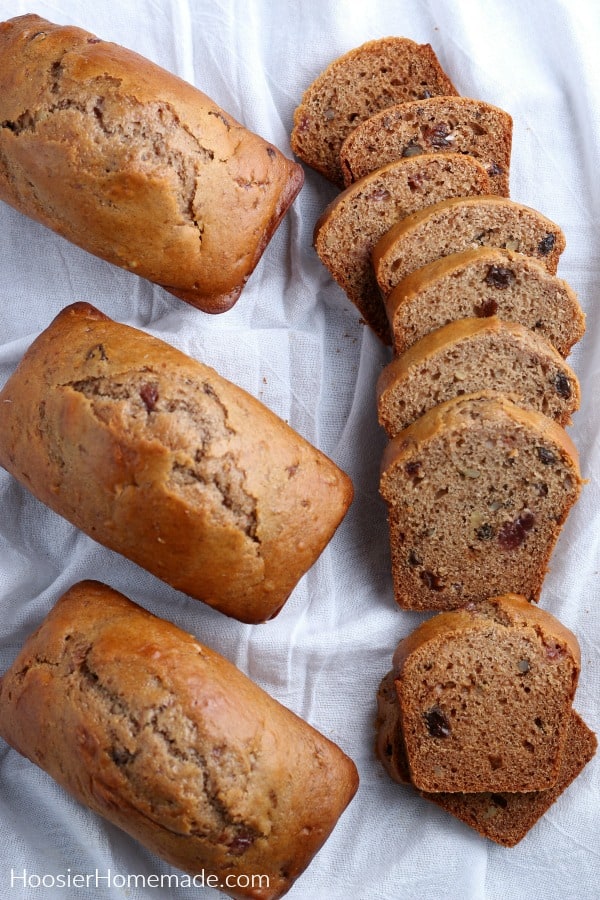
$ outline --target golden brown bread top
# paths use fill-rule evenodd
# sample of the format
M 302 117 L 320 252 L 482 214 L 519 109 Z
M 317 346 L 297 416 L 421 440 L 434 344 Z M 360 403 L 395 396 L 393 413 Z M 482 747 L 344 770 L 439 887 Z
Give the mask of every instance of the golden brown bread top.
M 279 221 L 303 183 L 302 167 L 284 157 L 276 147 L 249 131 L 196 88 L 135 53 L 75 27 L 56 25 L 30 14 L 0 24 L 0 152 L 6 163 L 0 168 L 0 198 L 94 254 L 157 283 L 175 295 L 208 312 L 223 312 L 236 301 Z
M 353 495 L 350 479 L 330 460 L 252 396 L 219 376 L 214 370 L 145 333 L 113 321 L 86 303 L 77 303 L 65 309 L 32 345 L 0 394 L 0 463 L 41 500 L 101 543 L 121 553 L 177 588 L 243 621 L 259 622 L 276 615 L 299 579 L 318 557 L 344 516 Z
M 535 409 L 555 419 L 563 426 L 570 424 L 572 414 L 580 407 L 580 388 L 577 376 L 551 344 L 523 325 L 491 316 L 483 318 L 475 317 L 458 319 L 427 334 L 394 359 L 381 371 L 376 388 L 379 422 L 392 437 L 433 406 L 456 395 L 477 391 L 486 380 L 494 393 L 502 393 L 521 406 Z
M 61 598 L 27 642 L 0 683 L 0 734 L 16 749 L 42 768 L 82 803 L 120 827 L 171 864 L 190 873 L 215 872 L 223 883 L 226 873 L 268 874 L 269 887 L 240 889 L 231 896 L 270 900 L 285 893 L 319 850 L 357 789 L 358 781 L 355 765 L 338 747 L 259 688 L 228 661 L 170 623 L 157 618 L 105 585 L 89 581 L 76 584 Z
M 461 634 L 470 629 L 486 629 L 489 615 L 497 616 L 499 620 L 508 626 L 527 626 L 541 630 L 560 647 L 567 649 L 574 659 L 579 669 L 581 665 L 581 655 L 578 641 L 575 635 L 550 613 L 528 602 L 524 597 L 514 594 L 508 594 L 493 598 L 482 605 L 470 605 L 459 609 L 438 613 L 419 625 L 405 638 L 400 641 L 393 655 L 393 670 L 397 678 L 401 676 L 403 664 L 410 654 L 418 647 L 430 641 Z
M 570 461 L 575 472 L 579 473 L 579 458 L 577 448 L 568 434 L 558 423 L 535 410 L 527 410 L 519 407 L 506 397 L 487 391 L 479 392 L 460 396 L 444 402 L 433 408 L 388 442 L 382 458 L 381 470 L 384 474 L 403 454 L 408 448 L 430 439 L 436 434 L 455 425 L 459 427 L 466 426 L 470 402 L 479 399 L 487 401 L 477 406 L 478 415 L 495 417 L 497 410 L 507 412 L 515 423 L 526 428 L 533 428 L 542 437 L 555 444 Z

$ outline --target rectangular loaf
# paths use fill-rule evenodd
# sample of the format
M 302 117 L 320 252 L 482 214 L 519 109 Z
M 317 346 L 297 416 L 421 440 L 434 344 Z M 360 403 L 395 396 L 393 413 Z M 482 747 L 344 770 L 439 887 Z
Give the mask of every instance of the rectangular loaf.
M 87 251 L 164 287 L 169 292 L 206 312 L 219 313 L 233 306 L 279 223 L 303 184 L 303 169 L 262 138 L 248 130 L 198 89 L 130 50 L 102 40 L 80 28 L 55 25 L 36 15 L 23 15 L 0 24 L 0 198 Z
M 351 481 L 337 466 L 255 398 L 199 362 L 142 331 L 115 322 L 88 304 L 78 303 L 66 308 L 35 341 L 0 394 L 0 463 L 44 503 L 99 542 L 130 559 L 179 590 L 245 622 L 261 622 L 276 615 L 303 574 L 312 566 L 343 518 L 353 495 Z
M 77 800 L 122 829 L 170 864 L 187 872 L 216 875 L 229 896 L 272 900 L 283 895 L 324 843 L 356 791 L 358 780 L 355 765 L 337 746 L 258 687 L 228 661 L 170 623 L 156 617 L 105 585 L 89 581 L 76 584 L 59 600 L 0 681 L 0 734 L 10 745 L 48 773 Z M 252 874 L 268 876 L 260 889 L 250 887 Z

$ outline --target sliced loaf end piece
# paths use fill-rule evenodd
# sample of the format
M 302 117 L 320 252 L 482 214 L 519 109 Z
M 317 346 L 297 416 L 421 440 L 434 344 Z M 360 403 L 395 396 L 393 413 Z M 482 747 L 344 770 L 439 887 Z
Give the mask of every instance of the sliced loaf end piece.
M 507 594 L 472 606 L 440 614 L 420 625 L 398 645 L 393 661 L 403 736 L 412 783 L 419 789 L 434 792 L 521 791 L 544 790 L 557 784 L 571 709 L 581 666 L 580 651 L 576 636 L 550 613 L 531 604 L 522 596 Z
M 488 839 L 508 848 L 516 846 L 579 775 L 597 751 L 597 737 L 576 711 L 571 710 L 566 738 L 557 783 L 544 791 L 522 792 L 419 792 L 422 797 L 434 803 Z M 410 776 L 399 715 L 400 709 L 392 670 L 382 681 L 377 698 L 377 722 L 376 754 L 390 777 L 400 784 L 410 784 Z

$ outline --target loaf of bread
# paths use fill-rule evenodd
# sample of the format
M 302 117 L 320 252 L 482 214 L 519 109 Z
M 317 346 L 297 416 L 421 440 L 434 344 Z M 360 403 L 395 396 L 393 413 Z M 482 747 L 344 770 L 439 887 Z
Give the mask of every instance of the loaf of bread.
M 384 451 L 380 489 L 388 508 L 393 583 L 396 601 L 403 608 L 444 610 L 482 601 L 490 595 L 518 592 L 530 600 L 538 600 L 548 562 L 565 520 L 582 487 L 577 451 L 566 431 L 553 420 L 537 411 L 522 409 L 503 396 L 482 394 L 460 396 L 435 406 L 391 440 Z
M 492 193 L 508 197 L 512 139 L 512 118 L 507 112 L 482 101 L 464 97 L 438 96 L 398 104 L 387 108 L 360 123 L 350 133 L 340 149 L 340 160 L 345 186 L 379 167 L 400 158 L 435 152 L 450 152 L 467 153 L 479 159 L 488 171 Z
M 318 255 L 333 277 L 360 311 L 364 319 L 382 340 L 390 342 L 389 323 L 371 263 L 371 254 L 374 246 L 393 224 L 413 212 L 437 203 L 444 198 L 489 193 L 489 178 L 483 166 L 472 157 L 455 154 L 439 154 L 400 159 L 376 170 L 345 189 L 328 205 L 318 220 L 314 230 L 314 245 Z
M 554 786 L 542 791 L 520 792 L 417 792 L 424 798 L 436 804 L 487 838 L 505 847 L 514 847 L 542 817 L 595 755 L 597 748 L 597 737 L 576 712 L 572 709 L 558 779 Z M 394 781 L 403 784 L 411 783 L 400 721 L 398 698 L 394 682 L 394 673 L 390 672 L 382 681 L 377 698 L 377 730 L 376 753 L 387 772 Z
M 420 45 L 405 37 L 387 37 L 366 42 L 333 61 L 305 91 L 294 115 L 291 145 L 297 156 L 331 181 L 341 187 L 344 183 L 340 163 L 339 152 L 345 138 L 360 122 L 384 108 L 403 101 L 426 98 L 436 95 L 453 95 L 457 93 L 429 44 Z
M 525 408 L 535 409 L 553 418 L 564 426 L 570 424 L 572 415 L 580 406 L 580 388 L 577 376 L 556 350 L 541 337 L 520 324 L 492 317 L 459 319 L 426 335 L 383 369 L 377 384 L 378 420 L 392 438 L 435 405 L 460 395 L 477 392 L 484 383 L 491 391 L 501 393 Z
M 35 341 L 0 394 L 0 463 L 38 498 L 96 540 L 136 562 L 177 589 L 245 622 L 261 622 L 277 614 L 295 585 L 325 547 L 346 512 L 352 496 L 352 482 L 337 466 L 255 399 L 206 366 L 152 336 L 113 321 L 87 304 L 79 303 L 65 309 Z
M 387 296 L 400 281 L 412 272 L 435 260 L 453 253 L 482 246 L 505 248 L 539 259 L 551 274 L 556 274 L 559 258 L 566 245 L 565 237 L 560 227 L 535 210 L 506 198 L 496 196 L 480 197 L 451 198 L 417 211 L 390 228 L 374 246 L 372 257 L 377 281 L 383 294 Z
M 456 319 L 476 316 L 481 317 L 496 315 L 501 318 L 520 323 L 542 336 L 565 358 L 585 333 L 585 317 L 574 291 L 565 281 L 550 273 L 542 263 L 532 257 L 506 250 L 489 247 L 479 247 L 451 254 L 432 261 L 403 278 L 385 299 L 395 352 L 400 354 L 426 334 Z
M 529 603 L 524 597 L 510 594 L 429 618 L 398 644 L 393 661 L 403 737 L 412 784 L 421 790 L 454 792 L 543 790 L 553 786 L 558 778 L 571 710 L 581 666 L 579 645 L 573 633 L 548 612 Z
M 154 616 L 104 584 L 87 581 L 73 586 L 57 603 L 36 632 L 31 635 L 0 683 L 0 735 L 15 749 L 47 772 L 79 801 L 131 835 L 151 851 L 183 871 L 218 875 L 220 887 L 234 897 L 281 898 L 326 840 L 358 787 L 355 764 L 334 744 L 267 694 L 225 659 L 173 625 Z M 239 874 L 268 876 L 259 888 L 242 888 L 243 880 L 225 877 Z
M 23 15 L 0 24 L 0 198 L 89 252 L 156 283 L 174 295 L 207 312 L 218 313 L 232 307 L 280 221 L 303 184 L 302 168 L 260 137 L 247 130 L 199 90 L 129 50 L 101 40 L 79 28 L 55 25 L 35 15 Z

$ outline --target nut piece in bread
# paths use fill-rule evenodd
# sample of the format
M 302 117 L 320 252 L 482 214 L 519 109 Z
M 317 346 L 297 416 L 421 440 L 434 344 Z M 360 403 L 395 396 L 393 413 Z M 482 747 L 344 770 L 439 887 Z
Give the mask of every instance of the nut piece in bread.
M 209 313 L 223 312 L 234 304 L 280 221 L 303 184 L 303 169 L 265 140 L 244 128 L 205 94 L 141 56 L 75 27 L 55 25 L 35 15 L 23 15 L 0 24 L 0 198 L 89 252 L 164 287 L 168 292 Z
M 15 749 L 47 772 L 79 801 L 120 828 L 170 864 L 191 874 L 206 872 L 218 876 L 219 886 L 233 897 L 273 900 L 284 895 L 326 840 L 358 787 L 358 776 L 353 762 L 332 742 L 260 689 L 231 663 L 167 621 L 159 619 L 105 585 L 88 581 L 74 585 L 57 603 L 35 633 L 31 635 L 0 683 L 0 735 Z
M 99 542 L 124 555 L 174 587 L 242 621 L 256 623 L 272 618 L 281 608 L 300 578 L 317 559 L 347 511 L 352 497 L 352 482 L 336 465 L 252 396 L 171 346 L 139 330 L 114 322 L 86 303 L 68 306 L 34 342 L 0 394 L 0 463 L 41 501 Z

